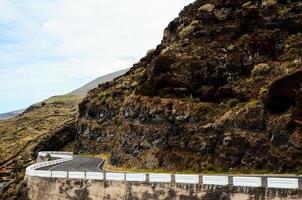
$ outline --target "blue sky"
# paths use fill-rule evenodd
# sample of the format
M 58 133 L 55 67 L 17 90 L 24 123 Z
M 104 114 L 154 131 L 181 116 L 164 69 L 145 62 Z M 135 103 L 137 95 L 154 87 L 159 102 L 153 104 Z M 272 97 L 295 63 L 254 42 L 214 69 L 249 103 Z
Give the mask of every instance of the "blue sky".
M 176 17 L 182 8 L 194 0 L 106 0 L 0 0 L 0 113 L 6 112 L 26 107 L 53 95 L 64 94 L 77 88 L 99 76 L 129 67 L 140 59 L 150 49 L 160 43 L 164 29 L 171 20 Z

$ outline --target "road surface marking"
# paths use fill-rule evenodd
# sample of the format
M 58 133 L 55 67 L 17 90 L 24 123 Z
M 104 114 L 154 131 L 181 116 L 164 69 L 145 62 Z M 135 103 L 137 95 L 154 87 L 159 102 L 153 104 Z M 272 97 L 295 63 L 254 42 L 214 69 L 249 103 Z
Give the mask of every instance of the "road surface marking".
M 103 170 L 98 167 L 100 167 L 102 163 L 104 163 L 105 160 L 103 160 L 97 165 L 97 169 L 100 171 L 101 171 Z

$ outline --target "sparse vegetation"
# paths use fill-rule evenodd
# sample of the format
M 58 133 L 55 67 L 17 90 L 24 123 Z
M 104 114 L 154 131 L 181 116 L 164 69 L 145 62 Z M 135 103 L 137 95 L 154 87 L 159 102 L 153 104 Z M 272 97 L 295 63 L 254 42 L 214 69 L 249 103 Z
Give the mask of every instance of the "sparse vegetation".
M 263 0 L 262 2 L 262 6 L 272 6 L 276 4 L 277 4 L 277 0 Z
M 82 97 L 76 96 L 55 96 L 46 100 L 38 107 L 19 116 L 6 120 L 0 121 L 0 170 L 6 170 L 11 171 L 12 177 L 16 178 L 17 182 L 23 179 L 25 166 L 31 165 L 34 159 L 33 150 L 43 141 L 49 140 L 54 133 L 71 122 L 75 122 L 77 117 L 77 110 L 78 104 L 82 99 Z M 13 188 L 9 188 L 8 195 L 15 195 Z
M 186 37 L 186 36 L 192 32 L 199 23 L 199 21 L 197 20 L 195 20 L 191 22 L 187 27 L 183 28 L 181 32 L 179 34 L 180 38 L 182 38 L 182 39 Z
M 245 48 L 248 47 L 251 41 L 251 37 L 247 34 L 245 34 L 241 36 L 236 43 L 235 46 L 241 46 Z
M 20 151 L 21 152 L 26 154 L 26 152 L 23 152 L 24 148 L 31 148 L 35 145 L 32 143 L 37 143 L 42 138 L 48 138 L 53 131 L 72 119 L 75 119 L 77 112 L 77 105 L 82 98 L 77 96 L 57 96 L 48 99 L 44 101 L 45 105 L 40 107 L 40 108 L 23 114 L 20 116 L 7 120 L 0 121 L 0 151 L 1 152 L 0 162 L 5 162 L 5 160 L 8 160 Z
M 256 105 L 260 102 L 256 99 L 251 99 L 247 104 L 248 107 L 253 107 L 258 106 Z
M 261 63 L 259 64 L 254 66 L 254 67 L 251 73 L 252 74 L 252 78 L 261 77 L 259 76 L 267 75 L 271 70 L 272 69 L 271 66 L 266 63 Z
M 300 58 L 302 54 L 301 42 L 302 40 L 302 33 L 300 33 L 293 35 L 289 36 L 285 42 L 284 43 L 285 49 L 291 57 L 295 60 L 300 59 Z
M 278 15 L 281 17 L 285 16 L 290 10 L 289 8 L 284 7 L 280 7 L 278 11 Z
M 262 87 L 259 92 L 259 95 L 262 96 L 266 94 L 267 94 L 268 90 L 266 87 Z
M 231 108 L 235 107 L 239 102 L 239 100 L 237 99 L 231 98 L 233 99 L 229 99 L 227 102 L 228 107 Z
M 278 108 L 285 104 L 290 108 L 293 119 L 301 121 L 301 113 L 300 96 L 293 94 L 301 89 L 297 82 L 301 83 L 300 76 L 288 77 L 280 83 L 275 83 L 278 79 L 299 69 L 300 63 L 301 40 L 299 30 L 293 31 L 293 27 L 302 21 L 298 12 L 301 6 L 298 1 L 276 4 L 277 0 L 264 0 L 262 6 L 256 1 L 211 1 L 202 3 L 201 1 L 191 4 L 180 13 L 179 18 L 174 19 L 167 28 L 162 42 L 151 55 L 143 58 L 125 75 L 92 91 L 82 104 L 82 109 L 79 118 L 79 125 L 84 128 L 78 135 L 76 149 L 80 152 L 105 152 L 112 153 L 111 164 L 117 166 L 152 169 L 159 168 L 181 170 L 191 169 L 208 173 L 220 171 L 230 173 L 241 171 L 263 169 L 272 172 L 292 170 L 300 163 L 299 155 L 300 140 L 294 141 L 292 135 L 296 133 L 295 137 L 300 138 L 302 129 L 298 126 L 284 127 L 280 121 L 274 122 L 275 113 L 269 107 Z M 277 140 L 278 145 L 271 144 L 272 136 L 276 133 L 284 135 L 272 139 Z M 99 113 L 106 113 L 108 120 L 100 120 Z M 106 96 L 105 103 L 101 102 L 97 95 Z M 289 95 L 291 100 L 286 102 Z M 119 125 L 125 129 L 118 129 Z M 128 168 L 114 168 L 124 170 Z
M 83 97 L 75 95 L 60 95 L 58 96 L 54 96 L 49 98 L 44 101 L 43 102 L 47 104 L 50 104 L 58 102 L 62 102 L 69 103 L 73 104 L 73 103 L 77 104 L 79 102 L 83 99 Z

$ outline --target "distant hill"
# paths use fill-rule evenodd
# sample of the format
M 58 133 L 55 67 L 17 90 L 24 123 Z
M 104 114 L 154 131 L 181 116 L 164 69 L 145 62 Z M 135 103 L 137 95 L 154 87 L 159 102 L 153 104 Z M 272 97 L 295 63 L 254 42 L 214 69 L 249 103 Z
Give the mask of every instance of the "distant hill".
M 0 120 L 7 119 L 13 117 L 22 113 L 26 110 L 25 109 L 21 109 L 21 110 L 14 111 L 1 114 L 0 115 Z
M 73 95 L 86 96 L 89 90 L 90 91 L 92 89 L 97 87 L 98 85 L 98 84 L 113 80 L 115 78 L 125 74 L 129 69 L 126 69 L 122 70 L 112 73 L 99 77 L 78 89 L 73 91 L 67 94 L 69 95 Z
M 85 85 L 67 94 L 68 95 L 76 95 L 84 97 L 86 96 L 88 91 L 98 86 L 98 84 L 113 80 L 115 78 L 125 74 L 129 69 L 125 69 L 123 70 L 122 70 L 112 73 L 99 77 Z M 0 114 L 0 120 L 2 120 L 10 118 L 20 114 L 24 112 L 27 109 L 21 109 L 19 110 Z

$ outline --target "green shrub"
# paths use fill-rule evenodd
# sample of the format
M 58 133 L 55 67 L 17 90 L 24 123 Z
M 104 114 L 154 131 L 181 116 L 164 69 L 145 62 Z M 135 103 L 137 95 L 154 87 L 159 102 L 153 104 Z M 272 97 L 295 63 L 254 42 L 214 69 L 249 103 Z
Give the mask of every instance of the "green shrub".
M 262 96 L 263 96 L 268 93 L 268 89 L 266 87 L 262 87 L 259 92 L 259 95 Z
M 254 67 L 251 73 L 253 79 L 254 78 L 262 76 L 269 74 L 270 70 L 271 72 L 271 67 L 267 64 L 265 63 L 261 63 L 259 64 L 254 66 Z
M 247 34 L 245 34 L 241 36 L 237 41 L 235 45 L 236 46 L 238 46 L 245 47 L 245 48 L 249 46 L 251 42 L 251 37 Z
M 236 106 L 239 102 L 239 100 L 234 98 L 230 99 L 227 101 L 227 103 L 228 107 L 232 108 Z
M 190 25 L 187 26 L 180 31 L 179 36 L 182 40 L 183 39 L 192 32 L 199 23 L 199 21 L 197 20 L 193 20 L 195 21 L 192 21 Z
M 262 6 L 272 6 L 276 4 L 277 4 L 277 0 L 262 0 Z
M 207 165 L 206 171 L 215 171 L 215 168 L 214 164 L 210 163 Z

